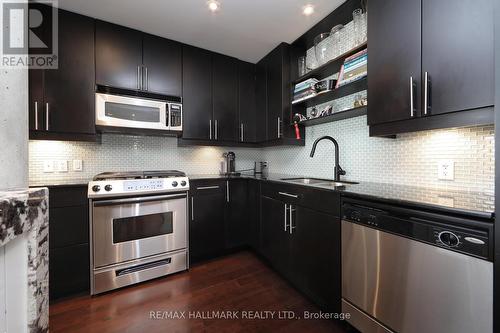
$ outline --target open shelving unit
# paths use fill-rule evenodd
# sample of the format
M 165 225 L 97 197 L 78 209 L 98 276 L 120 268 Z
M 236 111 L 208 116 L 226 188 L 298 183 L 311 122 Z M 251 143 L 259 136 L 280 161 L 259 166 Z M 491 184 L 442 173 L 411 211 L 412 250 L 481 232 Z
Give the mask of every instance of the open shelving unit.
M 293 51 L 291 57 L 291 95 L 293 100 L 293 92 L 295 85 L 309 79 L 314 78 L 320 81 L 329 77 L 334 74 L 339 72 L 346 58 L 368 47 L 367 42 L 357 45 L 351 49 L 322 65 L 301 76 L 298 75 L 298 58 L 307 53 L 307 50 L 314 46 L 314 38 L 321 33 L 328 31 L 334 26 L 338 24 L 345 25 L 352 21 L 352 13 L 354 9 L 361 8 L 362 4 L 360 0 L 348 0 L 328 16 L 321 21 L 293 43 Z M 367 77 L 350 83 L 333 90 L 325 92 L 297 102 L 291 101 L 291 119 L 293 119 L 293 115 L 298 113 L 307 117 L 307 109 L 311 107 L 332 101 L 367 90 Z M 300 122 L 300 126 L 308 126 L 366 115 L 367 111 L 367 107 L 353 107 L 349 109 L 335 112 L 330 115 L 322 117 L 308 119 Z

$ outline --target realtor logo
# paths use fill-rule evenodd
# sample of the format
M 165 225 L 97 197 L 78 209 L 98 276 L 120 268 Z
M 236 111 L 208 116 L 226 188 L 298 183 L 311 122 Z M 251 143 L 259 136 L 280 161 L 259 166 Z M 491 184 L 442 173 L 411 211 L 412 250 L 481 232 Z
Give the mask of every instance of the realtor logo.
M 0 0 L 2 13 L 1 14 L 1 47 L 1 68 L 57 69 L 58 65 L 58 45 L 57 41 L 58 31 L 57 6 L 57 0 L 48 0 L 35 2 L 24 0 Z

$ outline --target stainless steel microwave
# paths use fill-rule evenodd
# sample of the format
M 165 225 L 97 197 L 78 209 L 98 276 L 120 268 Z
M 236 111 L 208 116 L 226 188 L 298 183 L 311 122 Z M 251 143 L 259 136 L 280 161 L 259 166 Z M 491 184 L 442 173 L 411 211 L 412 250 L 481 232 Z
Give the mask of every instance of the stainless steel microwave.
M 160 100 L 138 97 L 126 96 L 102 93 L 96 93 L 96 106 L 95 110 L 96 120 L 96 125 L 109 128 L 125 128 L 151 130 L 170 131 L 176 131 L 181 132 L 183 124 L 182 109 L 182 104 Z

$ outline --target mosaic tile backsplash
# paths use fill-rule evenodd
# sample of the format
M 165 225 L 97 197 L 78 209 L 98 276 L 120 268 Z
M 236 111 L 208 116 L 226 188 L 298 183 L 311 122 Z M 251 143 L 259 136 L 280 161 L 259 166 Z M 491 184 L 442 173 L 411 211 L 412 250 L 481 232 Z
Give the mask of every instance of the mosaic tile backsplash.
M 314 158 L 309 157 L 312 144 L 316 138 L 325 135 L 333 136 L 340 144 L 340 164 L 347 173 L 345 179 L 357 181 L 366 181 L 412 185 L 440 188 L 452 188 L 494 192 L 494 127 L 489 126 L 419 132 L 399 135 L 397 139 L 370 138 L 365 116 L 306 128 L 306 147 L 281 147 L 257 149 L 201 147 L 177 147 L 176 138 L 142 137 L 115 135 L 103 135 L 101 144 L 94 143 L 30 141 L 30 160 L 29 167 L 31 183 L 48 183 L 69 180 L 80 180 L 87 181 L 99 172 L 156 169 L 178 169 L 193 174 L 213 174 L 219 172 L 222 153 L 229 150 L 235 151 L 237 158 L 237 169 L 245 169 L 253 167 L 253 161 L 269 161 L 270 172 L 328 178 L 333 178 L 334 153 L 332 144 L 326 141 L 319 144 Z M 442 160 L 452 160 L 455 164 L 455 179 L 451 181 L 438 180 L 438 163 Z M 69 172 L 43 173 L 43 160 L 68 160 Z M 83 172 L 73 172 L 71 160 L 83 159 Z

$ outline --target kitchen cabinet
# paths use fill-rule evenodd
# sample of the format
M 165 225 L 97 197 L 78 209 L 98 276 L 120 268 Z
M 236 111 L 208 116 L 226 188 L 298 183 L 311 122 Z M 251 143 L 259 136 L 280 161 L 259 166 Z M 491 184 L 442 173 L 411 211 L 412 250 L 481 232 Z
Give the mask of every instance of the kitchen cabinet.
M 96 20 L 96 84 L 108 87 L 145 91 L 170 96 L 181 96 L 182 78 L 182 47 L 179 43 L 114 24 Z
M 221 254 L 225 248 L 225 237 L 224 214 L 226 199 L 226 186 L 225 181 L 191 181 L 189 194 L 190 204 L 189 235 L 189 249 L 190 261 L 194 262 Z
M 261 119 L 257 116 L 256 101 L 256 65 L 248 62 L 240 61 L 238 63 L 238 100 L 239 122 L 239 134 L 238 141 L 243 142 L 248 142 L 252 143 L 257 142 L 256 130 L 257 122 L 261 123 Z
M 212 136 L 212 106 L 212 58 L 210 52 L 197 48 L 189 46 L 183 46 L 183 78 L 182 82 L 183 88 L 183 116 L 184 120 L 183 129 L 183 139 L 189 139 L 211 140 Z
M 266 126 L 265 141 L 270 141 L 276 144 L 304 145 L 304 132 L 302 128 L 302 139 L 298 141 L 295 137 L 295 131 L 292 126 L 291 103 L 290 57 L 291 52 L 289 44 L 281 43 L 260 61 L 257 65 L 257 110 L 265 109 L 265 118 Z M 257 137 L 261 137 L 265 134 L 258 131 Z M 261 120 L 261 116 L 257 115 L 258 120 Z
M 226 181 L 226 207 L 225 228 L 226 232 L 225 241 L 227 249 L 235 249 L 244 247 L 249 243 L 251 236 L 250 212 L 251 208 L 249 207 L 251 196 L 249 189 L 248 182 L 246 179 L 234 179 Z
M 55 139 L 59 138 L 72 139 L 95 140 L 94 89 L 94 19 L 62 10 L 58 10 L 59 27 L 58 32 L 58 69 L 29 69 L 29 126 L 31 139 Z M 30 4 L 30 6 L 39 6 L 42 10 L 50 7 L 38 4 Z
M 89 226 L 87 192 L 87 186 L 54 187 L 49 187 L 49 198 L 50 202 L 49 215 L 50 219 L 49 224 L 49 277 L 50 281 L 49 288 L 50 301 L 77 294 L 89 292 L 90 284 L 90 269 Z
M 182 44 L 156 36 L 147 34 L 143 34 L 143 63 L 145 74 L 144 82 L 146 90 L 149 92 L 178 97 L 182 95 Z
M 493 0 L 484 0 L 480 2 L 469 0 L 458 3 L 448 1 L 430 0 L 412 1 L 374 0 L 369 2 L 368 51 L 369 55 L 368 78 L 368 123 L 370 127 L 370 135 L 383 135 L 427 129 L 485 124 L 492 122 L 492 107 L 494 103 L 493 50 Z M 383 49 L 374 46 L 384 44 Z
M 286 228 L 288 211 L 287 213 L 287 205 L 281 201 L 263 196 L 261 200 L 261 252 L 269 261 L 277 271 L 286 276 L 288 275 L 289 263 L 289 235 Z
M 213 74 L 212 73 L 213 82 L 213 139 L 219 141 L 227 141 L 234 142 L 238 141 L 238 70 L 237 59 L 219 54 L 212 54 Z
M 339 215 L 331 212 L 340 212 L 340 198 L 336 192 L 329 198 L 324 191 L 313 189 L 317 196 L 334 200 L 321 200 L 323 207 L 327 201 L 329 206 L 335 206 L 335 208 L 324 208 L 328 213 L 300 205 L 308 202 L 310 194 L 302 192 L 306 189 L 295 186 L 288 186 L 288 192 L 282 192 L 282 185 L 265 183 L 261 198 L 261 252 L 269 261 L 274 268 L 306 295 L 323 309 L 330 311 L 340 311 L 340 290 L 341 286 L 340 265 L 340 220 Z M 265 195 L 273 188 L 279 193 L 285 193 L 281 199 Z
M 95 43 L 96 73 L 95 79 L 97 85 L 134 90 L 139 90 L 141 86 L 140 80 L 142 75 L 142 33 L 138 31 L 121 26 L 97 20 L 96 22 Z

